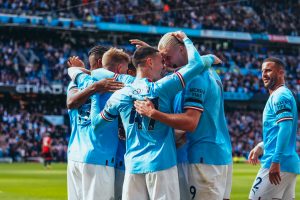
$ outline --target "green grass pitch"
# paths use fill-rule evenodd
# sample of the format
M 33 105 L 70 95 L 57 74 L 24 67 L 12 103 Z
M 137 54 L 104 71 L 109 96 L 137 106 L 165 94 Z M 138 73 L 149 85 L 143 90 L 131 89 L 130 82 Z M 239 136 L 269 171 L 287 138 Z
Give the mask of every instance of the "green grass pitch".
M 48 170 L 44 168 L 41 164 L 0 164 L 0 199 L 3 200 L 63 200 L 67 199 L 66 182 L 66 164 L 53 164 L 52 168 Z M 231 200 L 243 200 L 248 199 L 248 194 L 253 181 L 259 168 L 258 166 L 254 167 L 247 164 L 234 164 L 233 184 L 231 196 Z M 300 175 L 297 179 L 296 195 L 296 199 L 300 199 Z

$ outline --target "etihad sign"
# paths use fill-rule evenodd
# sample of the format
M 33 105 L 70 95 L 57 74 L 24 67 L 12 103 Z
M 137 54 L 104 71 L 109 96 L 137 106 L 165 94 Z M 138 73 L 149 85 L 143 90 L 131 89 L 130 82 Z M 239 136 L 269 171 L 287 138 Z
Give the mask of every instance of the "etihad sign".
M 46 94 L 64 94 L 65 92 L 65 87 L 62 87 L 64 86 L 60 84 L 46 85 L 39 85 L 41 86 L 34 85 L 24 84 L 20 84 L 15 86 L 17 87 L 15 88 L 17 93 L 29 93 Z

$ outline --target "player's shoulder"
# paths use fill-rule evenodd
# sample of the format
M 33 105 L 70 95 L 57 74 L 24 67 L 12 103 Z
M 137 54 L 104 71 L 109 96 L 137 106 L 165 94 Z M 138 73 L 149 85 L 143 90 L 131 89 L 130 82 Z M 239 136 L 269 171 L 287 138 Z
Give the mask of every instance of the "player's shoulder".
M 196 76 L 190 80 L 188 81 L 187 88 L 192 87 L 202 87 L 207 85 L 209 78 L 209 71 L 207 70 L 202 73 Z
M 111 98 L 115 99 L 119 99 L 119 100 L 128 98 L 129 95 L 132 90 L 130 86 L 126 85 L 128 86 L 125 86 L 121 89 L 116 91 L 112 94 Z
M 121 82 L 125 84 L 131 84 L 135 81 L 135 77 L 132 76 L 127 74 L 117 74 L 116 76 L 116 80 Z
M 287 105 L 293 104 L 293 103 L 295 100 L 294 96 L 291 90 L 289 90 L 286 86 L 282 86 L 273 92 L 271 96 L 271 104 L 276 106 Z
M 280 87 L 276 90 L 274 91 L 272 95 L 273 99 L 273 100 L 288 99 L 293 99 L 294 97 L 294 96 L 291 90 L 286 87 L 287 86 L 284 86 Z

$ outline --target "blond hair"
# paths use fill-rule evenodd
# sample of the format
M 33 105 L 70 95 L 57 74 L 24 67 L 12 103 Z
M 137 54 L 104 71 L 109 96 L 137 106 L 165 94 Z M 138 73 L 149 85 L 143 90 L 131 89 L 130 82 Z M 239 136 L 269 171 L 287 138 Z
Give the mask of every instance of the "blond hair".
M 121 49 L 115 48 L 113 47 L 108 50 L 108 51 L 104 53 L 102 59 L 102 63 L 103 67 L 114 70 L 113 69 L 119 64 L 125 61 L 125 62 L 129 63 L 130 61 L 130 56 Z
M 172 35 L 172 32 L 169 32 L 162 36 L 162 37 L 159 42 L 158 47 L 159 50 L 164 50 L 176 47 L 178 45 L 183 45 L 183 43 L 176 38 L 176 37 Z

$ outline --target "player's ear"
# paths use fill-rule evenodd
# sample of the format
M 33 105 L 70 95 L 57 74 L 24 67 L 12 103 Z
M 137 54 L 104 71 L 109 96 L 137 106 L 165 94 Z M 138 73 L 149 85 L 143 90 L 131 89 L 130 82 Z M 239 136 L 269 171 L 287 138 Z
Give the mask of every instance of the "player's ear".
M 99 68 L 102 67 L 102 59 L 100 57 L 97 61 L 97 65 Z
M 148 57 L 146 60 L 148 66 L 152 68 L 153 63 L 152 58 Z
M 279 73 L 280 75 L 284 77 L 285 76 L 285 72 L 284 69 L 280 68 Z

